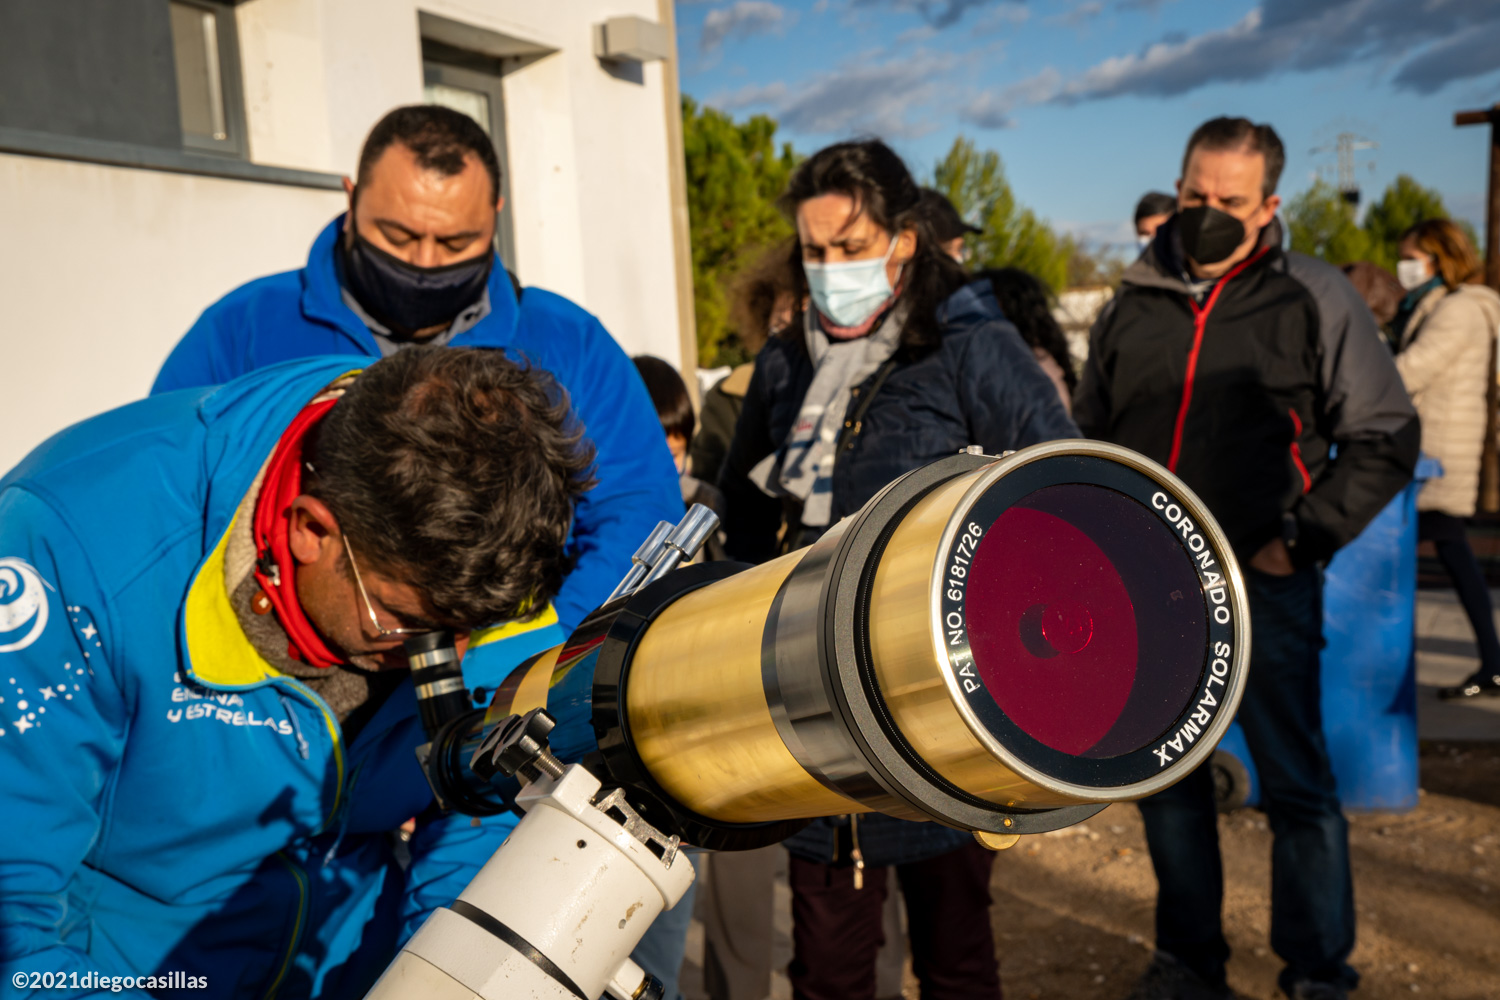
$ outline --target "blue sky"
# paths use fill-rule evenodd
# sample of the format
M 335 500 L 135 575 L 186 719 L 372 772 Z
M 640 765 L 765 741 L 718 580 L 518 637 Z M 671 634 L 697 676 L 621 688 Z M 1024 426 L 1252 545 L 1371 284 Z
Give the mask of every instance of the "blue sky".
M 1452 113 L 1500 103 L 1500 0 L 952 0 L 676 0 L 683 93 L 740 117 L 764 111 L 783 123 L 779 134 L 804 153 L 851 135 L 877 134 L 892 144 L 918 174 L 927 174 L 959 133 L 1001 154 L 1018 198 L 1058 226 L 1096 240 L 1125 242 L 1134 201 L 1149 188 L 1171 190 L 1184 140 L 1199 122 L 1219 114 L 1242 115 L 1274 125 L 1288 149 L 1282 196 L 1302 191 L 1320 169 L 1334 181 L 1333 153 L 1312 154 L 1347 130 L 1379 144 L 1359 157 L 1358 180 L 1369 201 L 1401 172 L 1441 191 L 1450 210 L 1480 227 L 1487 169 L 1488 127 L 1454 128 Z

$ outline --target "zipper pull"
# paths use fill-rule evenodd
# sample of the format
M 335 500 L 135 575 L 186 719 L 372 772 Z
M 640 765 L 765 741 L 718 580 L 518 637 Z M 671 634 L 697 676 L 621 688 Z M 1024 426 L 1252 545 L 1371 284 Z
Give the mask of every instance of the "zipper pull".
M 859 843 L 857 828 L 857 815 L 850 814 L 851 828 L 851 858 L 854 862 L 853 883 L 855 891 L 862 890 L 864 885 L 864 875 L 865 863 Z

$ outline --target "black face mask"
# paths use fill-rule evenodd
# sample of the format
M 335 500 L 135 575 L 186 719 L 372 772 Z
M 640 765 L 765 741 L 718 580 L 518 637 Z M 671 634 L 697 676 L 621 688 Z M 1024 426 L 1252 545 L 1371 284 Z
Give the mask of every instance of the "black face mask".
M 1245 226 L 1241 220 L 1223 211 L 1204 205 L 1180 210 L 1177 214 L 1178 226 L 1184 252 L 1188 258 L 1201 265 L 1212 265 L 1227 259 L 1246 239 Z
M 487 252 L 476 258 L 434 268 L 417 267 L 383 251 L 354 231 L 352 238 L 339 241 L 340 280 L 369 315 L 399 337 L 410 337 L 418 331 L 450 323 L 459 313 L 479 299 L 487 285 L 495 254 Z

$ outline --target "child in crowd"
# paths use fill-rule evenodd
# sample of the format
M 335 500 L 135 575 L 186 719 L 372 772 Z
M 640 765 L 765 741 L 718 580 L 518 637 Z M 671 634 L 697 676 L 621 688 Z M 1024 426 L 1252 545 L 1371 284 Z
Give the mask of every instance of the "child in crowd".
M 723 498 L 717 487 L 692 476 L 689 451 L 697 424 L 691 398 L 682 377 L 668 362 L 654 356 L 640 355 L 633 359 L 653 401 L 678 471 L 684 504 L 700 503 L 722 515 Z M 711 558 L 716 539 L 711 539 L 709 546 Z

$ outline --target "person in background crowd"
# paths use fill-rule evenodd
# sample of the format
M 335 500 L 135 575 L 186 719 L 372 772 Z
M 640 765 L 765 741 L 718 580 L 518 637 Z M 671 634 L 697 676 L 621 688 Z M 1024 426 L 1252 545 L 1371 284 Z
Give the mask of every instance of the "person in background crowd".
M 723 510 L 722 495 L 716 486 L 694 476 L 690 452 L 695 433 L 696 420 L 692 402 L 686 384 L 676 369 L 663 359 L 647 355 L 641 355 L 632 359 L 652 400 L 678 473 L 682 499 L 685 505 L 700 503 L 721 514 Z
M 983 284 L 973 284 L 939 244 L 921 204 L 919 189 L 899 157 L 878 139 L 830 145 L 799 165 L 779 203 L 798 227 L 796 300 L 810 299 L 802 324 L 770 339 L 760 353 L 720 482 L 726 501 L 726 545 L 732 558 L 761 563 L 781 552 L 809 544 L 900 475 L 975 444 L 994 454 L 1077 433 L 1056 393 Z M 888 880 L 886 866 L 895 865 L 908 911 L 913 969 L 925 998 L 998 998 L 1000 990 L 988 912 L 991 856 L 967 834 L 932 824 L 863 815 L 815 822 L 789 840 L 795 955 L 789 971 L 795 998 L 872 998 Z
M 967 236 L 982 234 L 981 228 L 965 222 L 951 201 L 940 192 L 930 188 L 922 188 L 921 193 L 921 210 L 926 217 L 936 240 L 943 252 L 960 264 L 966 264 L 970 255 L 966 242 Z
M 1137 243 L 1142 250 L 1149 246 L 1158 228 L 1177 211 L 1177 199 L 1166 193 L 1152 191 L 1143 196 L 1137 204 L 1134 215 L 1134 221 Z
M 1487 391 L 1494 377 L 1492 350 L 1500 320 L 1500 295 L 1482 283 L 1482 264 L 1462 230 L 1448 219 L 1421 221 L 1402 237 L 1398 270 L 1401 285 L 1408 290 L 1397 313 L 1396 366 L 1422 420 L 1422 451 L 1442 462 L 1443 476 L 1427 481 L 1417 498 L 1419 539 L 1433 541 L 1442 564 L 1452 580 L 1475 633 L 1480 655 L 1480 668 L 1460 684 L 1439 689 L 1439 698 L 1454 699 L 1500 694 L 1500 648 L 1488 586 L 1466 536 L 1465 520 L 1475 514 L 1488 415 Z
M 750 355 L 756 355 L 769 336 L 774 336 L 793 322 L 802 309 L 795 293 L 795 282 L 788 264 L 790 243 L 773 246 L 764 251 L 735 282 L 730 295 L 730 319 L 741 344 Z M 753 363 L 747 362 L 736 366 L 703 394 L 699 430 L 692 440 L 690 452 L 694 473 L 706 483 L 716 483 L 733 436 L 753 370 Z
M 1224 529 L 1244 570 L 1254 639 L 1247 682 L 1238 716 L 1260 779 L 1262 801 L 1272 829 L 1271 945 L 1284 964 L 1278 984 L 1292 1000 L 1341 1000 L 1359 979 L 1347 962 L 1356 938 L 1347 832 L 1322 731 L 1319 652 L 1322 645 L 1321 564 L 1352 538 L 1410 481 L 1418 455 L 1419 422 L 1370 315 L 1342 273 L 1310 257 L 1283 251 L 1276 188 L 1285 157 L 1274 129 L 1239 118 L 1216 118 L 1195 130 L 1184 152 L 1177 214 L 1159 228 L 1096 324 L 1073 410 L 1085 434 L 1133 448 L 1169 468 L 1202 498 Z M 1229 999 L 1225 968 L 1230 951 L 1221 926 L 1223 882 L 1212 774 L 1206 765 L 1176 785 L 1139 803 L 1160 888 L 1156 910 L 1156 957 L 1131 995 L 1136 1000 Z
M 0 480 L 0 563 L 14 590 L 4 662 L 6 713 L 0 723 L 0 810 L 8 830 L 0 856 L 0 966 L 4 976 L 44 969 L 62 979 L 183 974 L 204 979 L 203 997 L 291 996 L 359 1000 L 434 907 L 449 905 L 515 826 L 514 814 L 477 819 L 439 811 L 412 753 L 424 738 L 402 643 L 409 634 L 454 629 L 460 654 L 475 641 L 469 631 L 503 619 L 524 631 L 563 582 L 571 508 L 588 487 L 592 453 L 554 380 L 491 351 L 423 347 L 367 364 L 334 357 L 294 361 L 208 389 L 137 402 L 73 426 L 43 444 Z M 418 816 L 405 861 L 394 855 L 392 831 Z
M 1056 388 L 1065 406 L 1071 411 L 1072 395 L 1077 379 L 1064 332 L 1052 314 L 1050 290 L 1039 279 L 1018 268 L 1000 268 L 977 272 L 976 277 L 988 280 L 1003 314 L 1014 325 L 1042 368 Z
M 497 212 L 501 206 L 499 161 L 488 135 L 470 117 L 439 105 L 395 108 L 376 124 L 364 143 L 355 180 L 344 179 L 350 210 L 327 225 L 315 240 L 305 268 L 251 281 L 208 308 L 172 351 L 152 388 L 153 393 L 220 383 L 285 359 L 334 354 L 379 358 L 416 344 L 499 348 L 550 372 L 569 396 L 597 452 L 597 486 L 577 504 L 569 545 L 577 564 L 556 599 L 556 616 L 564 634 L 603 601 L 629 568 L 629 557 L 659 521 L 682 517 L 679 492 L 648 396 L 627 357 L 595 317 L 558 295 L 533 287 L 521 294 L 492 248 Z
M 1405 293 L 1397 278 L 1381 266 L 1369 261 L 1360 261 L 1343 265 L 1341 269 L 1368 307 L 1389 342 L 1389 326 L 1394 319 Z

